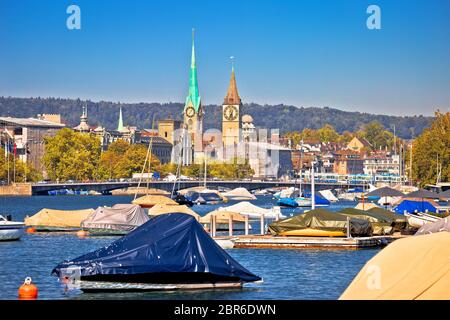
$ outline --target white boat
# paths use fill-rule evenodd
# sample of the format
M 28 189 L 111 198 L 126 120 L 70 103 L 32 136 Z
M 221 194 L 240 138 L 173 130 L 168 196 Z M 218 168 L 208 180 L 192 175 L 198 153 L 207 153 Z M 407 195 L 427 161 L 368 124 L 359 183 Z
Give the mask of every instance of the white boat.
M 326 199 L 331 202 L 338 202 L 339 200 L 333 193 L 330 189 L 326 189 L 328 190 L 323 190 L 319 191 L 319 194 Z
M 428 223 L 436 222 L 436 221 L 441 218 L 431 216 L 429 215 L 425 216 L 412 214 L 405 212 L 404 214 L 408 221 L 408 223 L 411 227 L 415 228 L 419 228 Z
M 310 198 L 301 197 L 297 197 L 295 200 L 299 207 L 311 207 L 312 203 L 312 202 Z
M 23 235 L 25 228 L 25 224 L 21 222 L 16 222 L 10 221 L 7 219 L 0 215 L 0 241 L 7 241 L 18 240 Z

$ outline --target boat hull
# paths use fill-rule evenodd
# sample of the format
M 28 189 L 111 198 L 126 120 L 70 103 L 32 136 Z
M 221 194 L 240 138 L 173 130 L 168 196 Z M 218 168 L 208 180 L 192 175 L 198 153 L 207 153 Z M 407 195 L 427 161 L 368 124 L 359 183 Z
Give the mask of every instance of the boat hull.
M 408 223 L 411 227 L 416 228 L 420 228 L 424 225 L 428 223 L 436 222 L 439 218 L 431 218 L 431 217 L 415 215 L 407 213 L 404 213 L 404 214 L 407 218 Z
M 0 226 L 0 241 L 10 241 L 19 240 L 22 235 L 24 234 L 24 230 L 25 230 L 23 226 L 18 227 Z
M 283 236 L 296 236 L 315 237 L 345 237 L 346 235 L 347 234 L 341 231 L 332 231 L 307 228 L 308 229 L 303 229 L 293 230 L 282 232 L 278 235 Z
M 242 288 L 243 282 L 202 283 L 172 284 L 142 283 L 107 282 L 103 281 L 90 281 L 80 280 L 74 282 L 72 285 L 85 292 L 106 292 L 104 291 L 113 292 L 140 291 L 163 291 L 186 290 L 204 290 L 227 289 L 238 289 Z

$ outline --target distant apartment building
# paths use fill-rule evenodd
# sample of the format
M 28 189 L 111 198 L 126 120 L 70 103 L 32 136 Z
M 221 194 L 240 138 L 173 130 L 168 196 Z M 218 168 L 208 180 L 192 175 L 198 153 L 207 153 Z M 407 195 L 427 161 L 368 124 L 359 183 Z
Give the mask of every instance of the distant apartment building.
M 399 155 L 391 155 L 393 156 L 385 155 L 372 155 L 364 160 L 364 165 L 363 170 L 365 174 L 372 175 L 388 174 L 395 175 L 400 175 L 400 159 Z
M 364 174 L 364 159 L 362 155 L 358 152 L 346 151 L 340 151 L 336 152 L 333 167 L 334 174 L 335 173 L 344 175 L 349 174 Z
M 362 138 L 354 137 L 347 145 L 347 149 L 356 152 L 361 152 L 370 148 L 371 148 L 371 145 L 366 139 Z
M 3 148 L 9 148 L 9 152 L 14 152 L 19 159 L 25 163 L 30 164 L 45 176 L 46 174 L 42 159 L 45 153 L 45 147 L 44 142 L 46 137 L 51 137 L 56 135 L 57 131 L 64 127 L 64 124 L 46 120 L 34 118 L 22 118 L 0 117 L 0 128 L 2 144 Z
M 157 157 L 159 161 L 163 164 L 170 163 L 172 158 L 172 153 L 173 145 L 169 141 L 164 138 L 160 137 L 158 131 L 144 129 L 141 133 L 141 143 L 147 146 L 151 145 L 151 151 L 153 155 Z

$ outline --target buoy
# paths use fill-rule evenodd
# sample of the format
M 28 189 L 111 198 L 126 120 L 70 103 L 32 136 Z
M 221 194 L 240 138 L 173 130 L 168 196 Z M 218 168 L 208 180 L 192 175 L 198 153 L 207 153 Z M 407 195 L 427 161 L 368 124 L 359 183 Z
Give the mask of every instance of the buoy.
M 86 231 L 84 230 L 80 230 L 78 231 L 77 231 L 76 235 L 81 238 L 86 237 L 90 234 Z
M 26 229 L 26 233 L 35 233 L 36 231 L 36 229 L 32 227 L 30 227 Z
M 33 283 L 32 285 L 32 281 L 31 277 L 27 277 L 24 282 L 24 284 L 19 287 L 18 292 L 19 299 L 36 299 L 38 296 L 38 289 Z

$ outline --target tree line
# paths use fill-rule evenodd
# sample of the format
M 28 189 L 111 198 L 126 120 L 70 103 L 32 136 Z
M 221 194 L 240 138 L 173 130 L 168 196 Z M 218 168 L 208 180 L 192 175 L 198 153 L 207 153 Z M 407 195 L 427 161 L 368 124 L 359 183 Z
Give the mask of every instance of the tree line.
M 175 102 L 165 103 L 127 103 L 100 101 L 94 102 L 89 100 L 52 98 L 30 98 L 0 97 L 0 115 L 18 117 L 34 117 L 38 114 L 48 113 L 61 114 L 64 122 L 70 127 L 78 125 L 80 118 L 82 106 L 86 104 L 88 108 L 89 124 L 93 126 L 103 126 L 110 130 L 117 128 L 120 107 L 122 107 L 125 125 L 136 126 L 142 128 L 152 128 L 151 119 L 165 119 L 169 118 L 181 120 L 184 104 Z M 433 117 L 415 116 L 395 116 L 379 115 L 357 112 L 349 112 L 327 107 L 320 108 L 316 107 L 299 107 L 287 105 L 261 105 L 254 103 L 249 103 L 242 106 L 241 115 L 249 114 L 253 117 L 255 126 L 263 128 L 270 128 L 279 129 L 281 134 L 294 131 L 301 131 L 307 128 L 316 130 L 329 123 L 340 135 L 346 131 L 355 132 L 360 130 L 368 123 L 376 121 L 391 131 L 395 125 L 397 135 L 402 138 L 409 139 L 422 133 L 424 129 L 430 125 Z M 204 129 L 221 129 L 222 109 L 221 105 L 205 105 Z

